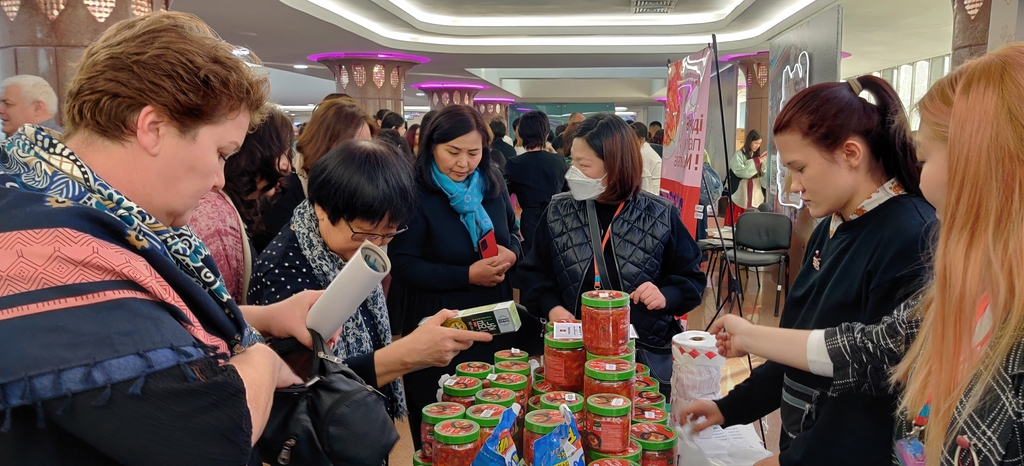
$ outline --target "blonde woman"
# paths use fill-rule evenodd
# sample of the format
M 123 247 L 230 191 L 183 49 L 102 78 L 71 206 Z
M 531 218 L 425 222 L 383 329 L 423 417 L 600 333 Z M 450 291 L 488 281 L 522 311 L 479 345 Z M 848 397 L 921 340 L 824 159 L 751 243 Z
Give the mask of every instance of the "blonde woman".
M 1024 464 L 1021 433 L 1024 429 L 1024 293 L 1016 293 L 1024 281 L 1024 237 L 1024 133 L 1024 45 L 1009 46 L 964 65 L 935 84 L 919 103 L 921 118 L 918 155 L 923 164 L 921 183 L 922 194 L 935 206 L 941 225 L 934 257 L 934 278 L 919 297 L 902 304 L 895 314 L 876 325 L 847 324 L 826 330 L 802 331 L 759 327 L 733 315 L 718 320 L 710 329 L 719 336 L 719 351 L 730 357 L 754 353 L 783 364 L 834 378 L 830 393 L 883 393 L 899 388 L 902 419 L 916 426 L 908 432 L 897 433 L 896 451 L 901 457 L 921 453 L 903 464 L 952 465 Z

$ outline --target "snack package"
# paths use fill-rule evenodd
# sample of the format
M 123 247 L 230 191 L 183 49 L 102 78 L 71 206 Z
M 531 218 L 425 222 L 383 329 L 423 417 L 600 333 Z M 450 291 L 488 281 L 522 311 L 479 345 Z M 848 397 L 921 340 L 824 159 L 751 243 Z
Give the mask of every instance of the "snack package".
M 456 316 L 445 321 L 442 325 L 445 327 L 485 332 L 494 335 L 513 333 L 517 332 L 522 324 L 516 304 L 512 301 L 508 301 L 464 310 L 459 310 Z M 420 320 L 420 325 L 427 321 L 429 317 Z
M 574 415 L 564 403 L 560 408 L 565 423 L 558 426 L 555 430 L 536 441 L 534 445 L 534 459 L 533 466 L 585 466 L 582 444 L 578 431 Z
M 521 405 L 513 404 L 512 408 L 504 411 L 498 425 L 492 434 L 485 441 L 483 446 L 471 466 L 520 466 L 520 458 L 513 440 L 513 431 L 516 425 L 518 414 L 522 409 Z

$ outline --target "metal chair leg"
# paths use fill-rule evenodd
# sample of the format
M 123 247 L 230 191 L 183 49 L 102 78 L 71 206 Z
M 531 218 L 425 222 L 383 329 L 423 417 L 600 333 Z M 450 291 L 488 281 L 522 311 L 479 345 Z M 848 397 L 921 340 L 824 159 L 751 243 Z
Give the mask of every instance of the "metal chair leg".
M 780 283 L 778 283 L 776 288 L 777 288 L 775 305 L 774 312 L 774 316 L 777 317 L 779 316 L 780 302 L 782 289 L 783 285 Z M 782 273 L 783 264 L 785 261 L 784 259 L 780 259 L 779 264 L 778 275 L 776 276 L 781 277 Z

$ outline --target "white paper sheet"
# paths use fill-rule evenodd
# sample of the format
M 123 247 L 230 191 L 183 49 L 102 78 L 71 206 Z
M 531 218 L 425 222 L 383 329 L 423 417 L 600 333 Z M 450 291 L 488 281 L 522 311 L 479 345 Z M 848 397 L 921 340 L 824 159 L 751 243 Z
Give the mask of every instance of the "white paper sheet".
M 391 265 L 386 253 L 380 248 L 369 242 L 364 242 L 353 257 L 338 274 L 307 314 L 307 327 L 316 331 L 327 340 L 341 330 L 346 321 L 351 318 L 374 289 L 390 271 Z

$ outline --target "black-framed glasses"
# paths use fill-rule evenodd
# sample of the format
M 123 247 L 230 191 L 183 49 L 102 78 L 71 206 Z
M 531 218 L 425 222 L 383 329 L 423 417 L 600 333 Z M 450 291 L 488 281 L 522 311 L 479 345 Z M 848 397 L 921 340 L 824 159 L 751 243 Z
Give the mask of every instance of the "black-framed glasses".
M 351 237 L 353 241 L 361 243 L 364 241 L 368 241 L 372 243 L 375 243 L 380 240 L 389 241 L 400 234 L 408 230 L 408 225 L 400 228 L 394 232 L 383 234 L 355 231 L 347 220 L 341 219 L 347 224 L 345 225 L 353 232 Z

